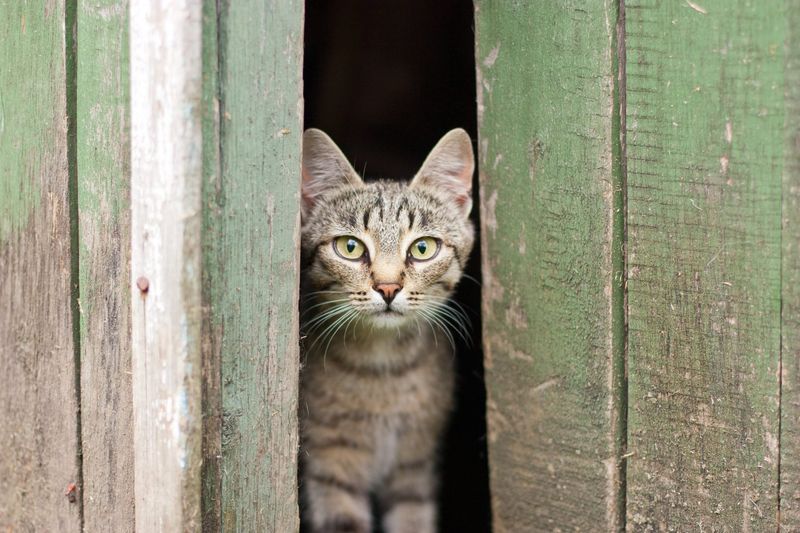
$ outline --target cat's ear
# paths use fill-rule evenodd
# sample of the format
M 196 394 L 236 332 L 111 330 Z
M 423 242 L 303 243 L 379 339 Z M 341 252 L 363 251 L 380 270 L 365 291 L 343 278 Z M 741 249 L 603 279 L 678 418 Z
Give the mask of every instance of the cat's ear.
M 364 186 L 363 182 L 341 151 L 328 135 L 318 129 L 311 128 L 306 130 L 303 135 L 302 158 L 302 189 L 301 187 L 303 211 L 308 212 L 315 202 L 319 195 L 334 188 L 346 185 L 357 187 Z
M 411 183 L 411 187 L 424 187 L 433 188 L 448 193 L 465 216 L 469 215 L 472 205 L 472 180 L 474 168 L 474 160 L 471 139 L 465 130 L 458 128 L 446 133 L 432 150 Z

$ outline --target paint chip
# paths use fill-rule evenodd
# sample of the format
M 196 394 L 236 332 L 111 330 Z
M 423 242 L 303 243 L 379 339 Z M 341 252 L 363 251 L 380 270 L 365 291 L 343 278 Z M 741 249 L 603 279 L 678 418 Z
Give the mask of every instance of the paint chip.
M 497 59 L 499 54 L 500 45 L 499 42 L 496 46 L 491 49 L 489 53 L 485 59 L 483 63 L 485 67 L 490 68 L 493 66 Z
M 705 9 L 697 4 L 689 0 L 687 0 L 687 2 L 688 6 L 692 8 L 694 10 L 704 15 L 708 14 L 707 13 L 706 9 Z

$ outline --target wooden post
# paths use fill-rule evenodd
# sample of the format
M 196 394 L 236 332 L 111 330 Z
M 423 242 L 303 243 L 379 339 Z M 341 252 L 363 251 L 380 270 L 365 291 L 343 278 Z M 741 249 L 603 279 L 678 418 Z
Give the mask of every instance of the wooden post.
M 136 529 L 142 531 L 195 531 L 200 529 L 201 413 L 201 210 L 202 152 L 201 105 L 202 83 L 201 46 L 202 23 L 201 0 L 147 0 L 133 4 L 130 15 L 131 87 L 131 235 L 132 345 Z
M 303 1 L 297 0 L 210 2 L 206 4 L 205 35 L 219 35 L 219 41 L 209 39 L 204 45 L 205 92 L 204 153 L 204 296 L 207 310 L 204 335 L 206 400 L 204 524 L 206 531 L 229 530 L 296 532 L 298 525 L 297 476 L 298 315 L 300 144 L 302 129 L 302 91 Z
M 75 230 L 70 216 L 75 207 L 74 159 L 68 147 L 74 113 L 74 6 L 61 0 L 40 4 L 5 0 L 0 3 L 0 181 L 0 380 L 0 481 L 0 530 L 77 532 L 81 530 L 81 506 L 76 344 L 75 289 Z
M 86 531 L 134 531 L 134 457 L 132 396 L 130 296 L 130 190 L 128 0 L 105 0 L 78 3 L 77 98 L 77 148 L 80 275 L 81 343 L 81 405 L 83 468 L 84 524 Z
M 622 376 L 622 226 L 617 73 L 617 7 L 615 2 L 516 2 L 479 0 L 476 7 L 478 105 L 483 285 L 483 315 L 493 521 L 495 532 L 561 529 L 614 531 L 624 515 L 620 470 L 623 401 Z

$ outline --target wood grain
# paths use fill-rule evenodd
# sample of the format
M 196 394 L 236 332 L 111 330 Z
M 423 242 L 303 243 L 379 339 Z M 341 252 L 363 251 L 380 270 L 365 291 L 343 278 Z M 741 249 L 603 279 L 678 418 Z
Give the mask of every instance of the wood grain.
M 201 112 L 202 70 L 201 60 L 202 8 L 201 0 L 149 0 L 135 3 L 130 12 L 131 90 L 131 234 L 132 346 L 136 530 L 147 531 L 196 531 L 200 529 L 200 490 L 202 418 L 201 407 L 201 224 L 202 144 Z
M 80 259 L 81 359 L 81 401 L 84 503 L 84 526 L 87 531 L 111 530 L 121 532 L 134 530 L 134 487 L 130 299 L 130 186 L 128 0 L 97 0 L 78 3 L 78 25 L 80 29 L 77 54 L 77 151 Z
M 6 0 L 0 2 L 0 189 L 0 423 L 0 440 L 4 444 L 0 459 L 0 529 L 12 531 L 80 531 L 80 468 L 78 438 L 78 406 L 72 308 L 70 197 L 68 146 L 67 87 L 71 73 L 67 67 L 67 38 L 64 28 L 72 29 L 64 1 L 48 2 L 46 6 Z M 71 503 L 65 492 L 71 482 L 76 484 L 75 500 Z
M 782 193 L 782 314 L 781 330 L 782 334 L 781 357 L 782 368 L 780 459 L 780 525 L 783 531 L 800 531 L 800 0 L 790 0 L 785 3 L 786 11 L 784 23 L 787 33 L 784 50 L 784 85 L 785 89 L 784 112 L 784 157 Z
M 483 0 L 476 2 L 477 64 L 483 287 L 483 319 L 493 520 L 494 531 L 587 530 L 613 531 L 621 526 L 622 501 L 619 475 L 622 347 L 623 324 L 617 322 L 621 308 L 621 261 L 620 167 L 611 154 L 616 152 L 618 116 L 615 80 L 617 73 L 617 7 L 615 3 L 561 1 L 518 3 Z
M 217 17 L 206 16 L 207 35 L 216 20 L 219 41 L 205 48 L 206 80 L 205 166 L 204 281 L 208 314 L 205 333 L 207 409 L 206 458 L 221 448 L 221 458 L 206 471 L 205 502 L 208 530 L 213 530 L 214 510 L 220 509 L 223 529 L 254 531 L 296 531 L 298 527 L 297 487 L 297 386 L 299 366 L 298 317 L 300 143 L 302 131 L 302 90 L 303 2 L 274 0 L 267 2 L 219 2 Z M 208 97 L 208 86 L 216 81 L 219 94 Z M 212 403 L 217 395 L 222 411 Z
M 632 531 L 774 531 L 777 527 L 781 262 L 781 176 L 783 161 L 785 4 L 719 0 L 685 2 L 627 1 L 627 85 L 629 392 L 628 529 Z

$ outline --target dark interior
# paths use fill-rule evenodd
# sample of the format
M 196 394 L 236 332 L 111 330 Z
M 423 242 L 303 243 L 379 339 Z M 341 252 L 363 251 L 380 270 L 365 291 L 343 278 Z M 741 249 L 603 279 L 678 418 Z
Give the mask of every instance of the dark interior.
M 383 0 L 307 0 L 306 11 L 304 75 L 305 97 L 305 126 L 321 128 L 330 135 L 365 178 L 410 179 L 440 137 L 452 128 L 462 127 L 477 139 L 475 89 L 473 8 L 471 0 Z M 442 453 L 442 483 L 440 499 L 440 532 L 490 532 L 490 517 L 486 444 L 485 399 L 481 342 L 479 245 L 477 241 L 467 272 L 455 298 L 469 311 L 472 322 L 472 340 L 458 346 L 458 382 L 457 405 Z M 477 178 L 474 183 L 473 221 L 478 228 Z

